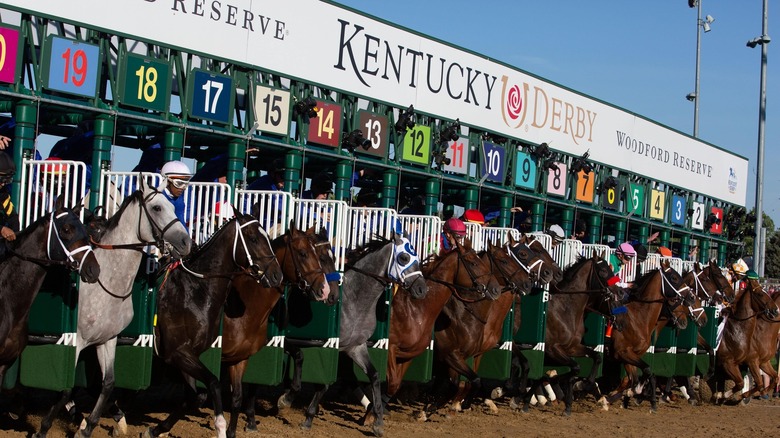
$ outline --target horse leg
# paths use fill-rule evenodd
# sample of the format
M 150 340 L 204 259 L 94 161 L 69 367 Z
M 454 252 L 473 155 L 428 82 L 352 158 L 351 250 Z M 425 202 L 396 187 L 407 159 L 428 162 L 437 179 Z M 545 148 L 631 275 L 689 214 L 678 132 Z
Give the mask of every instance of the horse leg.
M 246 416 L 246 421 L 245 432 L 257 432 L 257 424 L 255 407 L 256 405 L 257 391 L 258 385 L 254 384 L 242 384 L 242 391 L 244 394 L 242 397 L 243 410 Z
M 77 432 L 77 436 L 84 437 L 90 437 L 92 432 L 99 421 L 108 404 L 115 383 L 114 366 L 117 338 L 115 337 L 105 343 L 96 346 L 97 358 L 103 374 L 102 386 L 100 394 L 94 407 L 82 428 Z
M 528 404 L 530 401 L 530 397 L 527 397 L 528 376 L 530 372 L 530 363 L 523 353 L 518 344 L 514 343 L 513 344 L 512 373 L 510 377 L 510 381 L 509 388 L 514 387 L 516 391 L 515 396 L 510 402 L 510 406 L 514 408 L 521 406 L 523 403 L 523 412 L 528 412 Z
M 778 381 L 778 374 L 776 370 L 772 366 L 769 361 L 760 364 L 760 369 L 766 374 L 770 377 L 769 387 L 764 388 L 761 394 L 762 396 L 767 394 L 771 397 L 772 393 L 773 393 Z
M 642 361 L 643 366 L 642 370 L 644 374 L 648 380 L 650 384 L 651 410 L 653 413 L 657 411 L 657 406 L 656 383 L 656 377 L 652 372 L 651 367 Z
M 463 392 L 466 394 L 461 405 L 463 407 L 469 407 L 474 396 L 481 388 L 481 380 L 477 373 L 470 367 L 468 365 L 463 358 L 450 355 L 446 360 L 454 374 L 455 381 L 458 382 L 458 376 L 462 375 L 466 377 L 470 386 L 469 387 L 468 391 L 465 391 L 466 385 L 463 385 L 463 390 L 459 391 L 458 396 Z M 455 399 L 455 402 L 459 401 L 459 397 Z
M 238 419 L 243 398 L 242 385 L 242 380 L 246 365 L 246 360 L 238 363 L 228 366 L 228 370 L 230 379 L 232 396 L 231 401 L 231 415 L 226 434 L 228 438 L 235 438 Z
M 748 365 L 749 371 L 754 380 L 754 384 L 752 388 L 749 388 L 749 391 L 742 397 L 749 399 L 755 394 L 760 394 L 763 390 L 763 379 L 760 373 L 760 365 L 757 357 L 748 361 Z
M 345 352 L 361 369 L 369 378 L 372 391 L 372 411 L 375 418 L 372 427 L 375 436 L 380 437 L 384 435 L 383 412 L 383 405 L 379 374 L 371 362 L 366 343 L 346 349 Z
M 293 360 L 294 367 L 291 385 L 277 401 L 277 406 L 280 411 L 290 407 L 295 397 L 301 388 L 302 381 L 303 353 L 301 349 L 297 347 L 291 346 L 288 352 Z
M 732 390 L 726 391 L 723 394 L 723 399 L 726 400 L 730 399 L 733 396 L 740 394 L 743 387 L 743 378 L 739 368 L 738 364 L 729 361 L 722 363 L 723 370 L 726 374 L 727 379 L 731 379 L 734 383 Z M 725 383 L 724 388 L 725 390 Z
M 221 390 L 219 381 L 215 375 L 202 363 L 197 356 L 187 351 L 177 351 L 174 356 L 167 361 L 175 366 L 187 377 L 198 380 L 204 383 L 212 399 L 214 414 L 214 424 L 218 438 L 226 438 L 226 431 L 227 425 L 224 416 L 221 394 Z M 144 436 L 155 437 L 170 431 L 177 421 L 183 417 L 186 405 L 182 405 L 164 420 L 156 426 L 148 429 Z M 197 391 L 195 386 L 190 379 L 190 389 L 197 395 Z
M 327 391 L 329 385 L 320 385 L 320 389 L 316 391 L 305 413 L 305 418 L 303 422 L 299 425 L 301 429 L 306 430 L 310 430 L 312 425 L 313 419 L 317 414 L 320 400 L 324 395 Z
M 70 400 L 72 389 L 68 389 L 61 392 L 61 397 L 50 410 L 46 416 L 42 420 L 39 432 L 35 433 L 32 437 L 36 438 L 45 438 L 53 423 L 55 417 L 66 404 Z

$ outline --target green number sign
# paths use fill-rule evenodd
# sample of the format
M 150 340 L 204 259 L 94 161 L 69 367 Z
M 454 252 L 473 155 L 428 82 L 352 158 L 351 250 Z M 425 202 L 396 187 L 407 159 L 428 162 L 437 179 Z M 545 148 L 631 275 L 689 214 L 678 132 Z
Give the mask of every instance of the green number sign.
M 172 76 L 170 64 L 166 61 L 133 54 L 128 54 L 124 61 L 124 65 L 120 70 L 120 81 L 121 87 L 119 91 L 120 102 L 127 105 L 160 112 L 166 112 L 169 107 Z
M 431 133 L 430 127 L 422 125 L 416 125 L 413 129 L 409 130 L 404 138 L 402 160 L 425 165 L 429 164 Z
M 645 194 L 645 188 L 642 184 L 631 183 L 629 187 L 629 191 L 627 195 L 626 209 L 626 213 L 632 214 L 637 216 L 641 216 L 644 214 Z

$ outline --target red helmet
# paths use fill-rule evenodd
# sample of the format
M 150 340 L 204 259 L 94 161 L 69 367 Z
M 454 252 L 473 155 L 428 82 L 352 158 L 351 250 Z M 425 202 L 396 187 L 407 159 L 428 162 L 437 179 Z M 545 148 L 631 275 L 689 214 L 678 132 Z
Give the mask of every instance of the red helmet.
M 457 218 L 453 217 L 445 221 L 444 227 L 445 231 L 458 235 L 464 236 L 466 233 L 466 228 L 464 222 Z
M 473 209 L 469 209 L 464 212 L 463 219 L 464 221 L 469 222 L 481 224 L 485 224 L 485 219 L 483 214 L 479 210 Z

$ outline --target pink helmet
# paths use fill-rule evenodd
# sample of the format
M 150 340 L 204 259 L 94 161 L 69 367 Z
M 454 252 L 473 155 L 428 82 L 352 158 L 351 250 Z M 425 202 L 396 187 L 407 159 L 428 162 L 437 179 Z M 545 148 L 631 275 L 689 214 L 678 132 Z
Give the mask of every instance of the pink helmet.
M 617 251 L 618 253 L 622 253 L 624 255 L 628 257 L 634 257 L 636 256 L 636 252 L 631 244 L 627 242 L 624 242 L 618 246 Z
M 444 227 L 445 231 L 448 231 L 454 234 L 462 236 L 466 234 L 466 230 L 465 225 L 460 219 L 453 217 L 445 221 Z

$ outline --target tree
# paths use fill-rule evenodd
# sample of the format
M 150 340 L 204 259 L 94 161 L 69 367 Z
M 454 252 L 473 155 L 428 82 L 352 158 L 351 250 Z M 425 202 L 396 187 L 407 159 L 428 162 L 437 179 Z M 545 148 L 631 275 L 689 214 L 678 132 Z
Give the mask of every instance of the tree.
M 733 261 L 740 258 L 753 255 L 755 236 L 755 207 L 747 215 L 744 209 L 740 208 L 730 209 L 724 220 L 724 231 L 727 238 L 732 241 L 736 241 L 742 243 L 742 245 L 729 245 L 727 253 L 727 261 Z M 763 212 L 763 227 L 767 229 L 767 252 L 769 251 L 770 241 L 770 237 L 774 237 L 775 233 L 775 225 L 771 217 Z M 765 272 L 767 267 L 765 262 Z
M 774 232 L 771 237 L 767 239 L 765 251 L 765 256 L 764 269 L 765 277 L 780 278 L 780 233 Z

